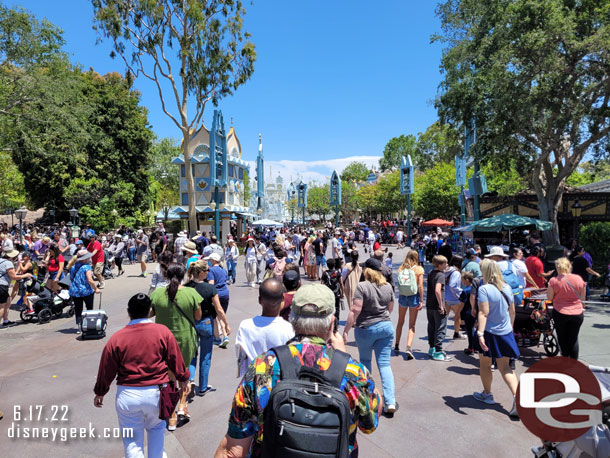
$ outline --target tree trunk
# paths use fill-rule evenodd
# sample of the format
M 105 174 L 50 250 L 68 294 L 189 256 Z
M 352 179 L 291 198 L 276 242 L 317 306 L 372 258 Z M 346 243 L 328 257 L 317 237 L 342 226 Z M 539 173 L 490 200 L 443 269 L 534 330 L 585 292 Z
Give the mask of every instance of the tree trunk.
M 558 186 L 554 179 L 550 179 L 543 183 L 536 177 L 534 177 L 534 187 L 536 190 L 539 208 L 539 215 L 542 220 L 553 222 L 553 228 L 542 233 L 545 245 L 560 245 L 559 231 L 557 219 L 559 208 L 559 203 L 563 195 L 564 189 L 562 185 Z
M 191 158 L 189 150 L 190 138 L 190 134 L 187 130 L 183 132 L 183 153 L 185 165 L 188 199 L 188 217 L 190 233 L 189 236 L 193 236 L 196 230 L 198 230 L 198 221 L 196 211 L 196 201 L 194 179 L 191 164 Z

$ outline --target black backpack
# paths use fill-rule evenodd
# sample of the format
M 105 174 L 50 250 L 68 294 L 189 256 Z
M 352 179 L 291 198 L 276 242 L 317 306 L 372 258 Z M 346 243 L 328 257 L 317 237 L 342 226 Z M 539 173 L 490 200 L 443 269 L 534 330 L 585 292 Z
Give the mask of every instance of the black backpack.
M 347 457 L 350 420 L 350 406 L 346 395 L 340 387 L 349 358 L 347 352 L 335 351 L 329 367 L 325 372 L 316 367 L 301 366 L 292 355 L 288 345 L 272 348 L 277 356 L 280 367 L 280 380 L 272 389 L 268 403 L 263 413 L 264 423 L 263 448 L 262 456 L 269 458 Z
M 340 273 L 336 270 L 331 271 L 326 271 L 326 278 L 325 285 L 334 293 L 335 297 L 340 297 L 341 293 L 340 282 L 339 284 Z

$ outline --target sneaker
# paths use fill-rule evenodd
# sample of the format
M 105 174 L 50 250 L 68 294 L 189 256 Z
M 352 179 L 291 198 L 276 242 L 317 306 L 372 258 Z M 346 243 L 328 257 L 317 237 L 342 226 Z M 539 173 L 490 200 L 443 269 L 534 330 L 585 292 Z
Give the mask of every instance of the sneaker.
M 197 395 L 201 397 L 205 396 L 206 394 L 217 390 L 210 385 L 209 385 L 203 390 L 201 390 L 197 392 Z
M 494 405 L 495 403 L 494 398 L 492 393 L 487 394 L 483 391 L 481 392 L 474 392 L 473 395 L 474 398 L 479 401 L 490 405 Z
M 428 352 L 428 356 L 431 358 L 433 358 L 433 356 L 436 351 L 434 347 L 431 347 Z
M 491 371 L 494 372 L 497 368 L 497 363 L 492 363 L 491 366 Z
M 225 336 L 221 343 L 219 344 L 219 348 L 227 349 L 226 348 L 228 347 L 229 343 L 229 338 Z
M 515 420 L 520 418 L 516 406 L 516 399 L 514 398 L 512 407 L 509 413 L 509 417 L 512 419 L 516 419 Z
M 175 431 L 177 426 L 177 417 L 171 417 L 167 422 L 167 427 L 168 431 Z
M 27 310 L 25 313 L 25 315 L 31 315 L 35 314 L 35 311 L 33 310 Z
M 474 350 L 470 348 L 466 348 L 465 350 L 464 348 L 464 353 L 467 355 L 472 355 L 474 352 Z
M 138 276 L 141 277 L 145 278 L 147 276 L 147 272 L 143 272 Z
M 399 348 L 398 344 L 396 344 L 393 349 L 395 353 L 399 353 Z
M 196 391 L 194 382 L 192 379 L 191 383 L 191 387 L 189 393 L 188 392 L 187 397 L 188 399 L 192 399 L 195 397 Z
M 442 351 L 437 351 L 439 352 L 435 352 L 432 356 L 432 359 L 436 361 L 445 361 L 447 362 L 452 360 L 452 358 Z
M 393 415 L 398 409 L 398 406 L 396 402 L 395 404 L 391 404 L 385 407 L 385 413 L 389 415 Z
M 516 362 L 515 358 L 509 358 L 509 366 L 513 371 L 516 370 Z
M 15 324 L 15 322 L 8 320 L 7 320 L 2 323 L 3 328 L 4 327 L 9 327 Z
M 459 332 L 457 332 L 453 334 L 453 340 L 463 340 L 467 338 L 462 334 Z
M 411 360 L 414 359 L 414 356 L 411 350 L 411 349 L 408 348 L 405 353 L 406 353 L 407 359 L 407 360 Z
M 105 282 L 100 282 L 102 283 L 98 284 L 98 288 L 101 289 L 103 289 L 105 286 Z
M 217 346 L 218 346 L 222 343 L 222 339 L 218 338 L 214 338 L 213 340 L 213 344 Z

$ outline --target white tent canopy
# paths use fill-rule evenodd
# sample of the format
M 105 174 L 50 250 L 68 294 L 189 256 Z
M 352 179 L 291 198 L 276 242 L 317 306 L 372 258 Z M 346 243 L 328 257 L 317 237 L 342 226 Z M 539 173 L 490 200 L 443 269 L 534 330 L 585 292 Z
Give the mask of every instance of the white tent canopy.
M 285 225 L 282 223 L 267 219 L 262 219 L 257 221 L 252 222 L 252 226 L 267 226 L 278 227 L 282 227 Z

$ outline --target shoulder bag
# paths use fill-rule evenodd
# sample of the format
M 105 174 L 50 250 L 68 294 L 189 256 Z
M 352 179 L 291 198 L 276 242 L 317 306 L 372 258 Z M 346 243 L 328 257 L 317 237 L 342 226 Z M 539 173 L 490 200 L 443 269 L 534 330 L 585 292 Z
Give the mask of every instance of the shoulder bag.
M 195 323 L 182 309 L 175 301 L 173 302 L 175 306 L 184 317 L 191 325 L 195 330 L 198 336 L 207 337 L 208 333 L 206 332 L 205 334 L 199 330 L 199 329 Z

